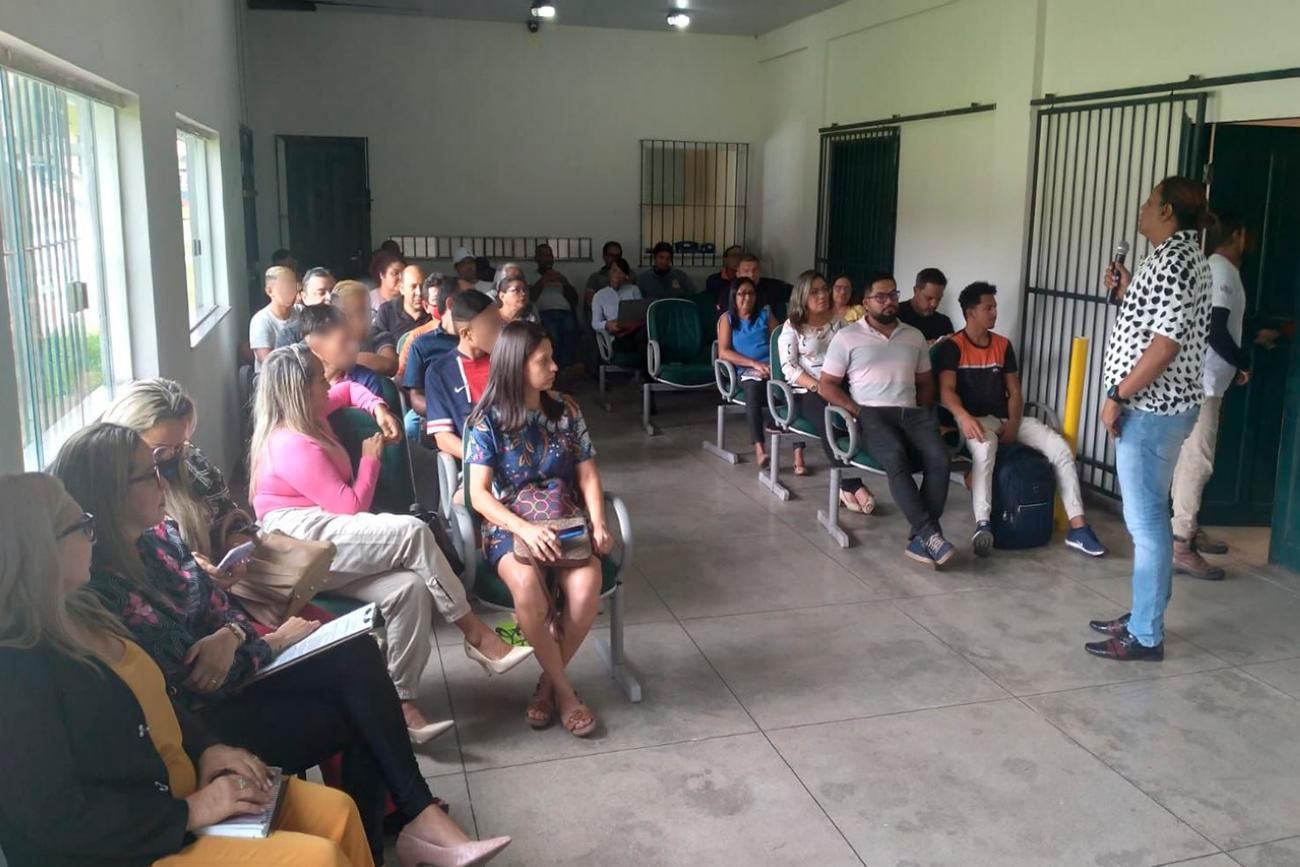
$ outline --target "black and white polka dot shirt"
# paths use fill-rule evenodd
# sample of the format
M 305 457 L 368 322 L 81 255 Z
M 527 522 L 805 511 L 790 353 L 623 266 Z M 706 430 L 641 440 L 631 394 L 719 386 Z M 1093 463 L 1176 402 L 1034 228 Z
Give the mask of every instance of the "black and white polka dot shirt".
M 1179 343 L 1179 352 L 1160 376 L 1130 399 L 1131 408 L 1162 415 L 1171 415 L 1197 407 L 1204 401 L 1203 372 L 1210 323 L 1212 276 L 1194 230 L 1180 230 L 1151 251 L 1135 271 L 1108 339 L 1104 362 L 1104 380 L 1108 389 L 1128 376 L 1156 333 Z

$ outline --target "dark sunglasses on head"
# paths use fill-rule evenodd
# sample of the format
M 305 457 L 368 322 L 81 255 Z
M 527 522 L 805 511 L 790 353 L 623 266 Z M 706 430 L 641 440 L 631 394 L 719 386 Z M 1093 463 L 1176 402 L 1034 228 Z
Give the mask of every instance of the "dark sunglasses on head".
M 94 515 L 88 512 L 84 512 L 81 519 L 61 532 L 58 536 L 59 540 L 78 532 L 83 533 L 92 544 L 96 539 L 95 528 L 95 519 Z
M 152 453 L 155 467 L 159 475 L 168 482 L 176 482 L 180 476 L 182 462 L 188 454 L 191 447 L 189 443 L 185 442 L 178 448 L 163 446 L 154 449 Z

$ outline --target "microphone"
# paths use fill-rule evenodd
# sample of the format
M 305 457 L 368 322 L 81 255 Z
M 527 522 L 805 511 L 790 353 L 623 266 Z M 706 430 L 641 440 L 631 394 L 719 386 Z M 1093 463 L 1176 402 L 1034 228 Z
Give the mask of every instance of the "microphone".
M 1116 265 L 1122 266 L 1125 262 L 1130 249 L 1129 242 L 1122 240 L 1116 244 L 1109 269 L 1112 273 L 1117 271 Z M 1110 290 L 1109 299 L 1109 303 L 1114 304 L 1120 303 L 1120 288 L 1118 282 L 1115 287 Z

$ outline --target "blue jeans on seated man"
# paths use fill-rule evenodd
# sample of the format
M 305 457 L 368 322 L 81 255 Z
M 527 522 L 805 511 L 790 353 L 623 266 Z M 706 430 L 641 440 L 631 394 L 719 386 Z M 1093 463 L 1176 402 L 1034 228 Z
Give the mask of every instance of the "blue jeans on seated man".
M 1131 617 L 1127 629 L 1143 646 L 1152 647 L 1162 643 L 1164 614 L 1171 595 L 1173 544 L 1170 509 L 1170 494 L 1174 471 L 1182 445 L 1196 423 L 1199 407 L 1172 415 L 1162 415 L 1131 409 L 1124 409 L 1120 421 L 1120 435 L 1116 441 L 1116 463 L 1125 523 L 1134 543 Z
M 576 319 L 572 310 L 553 309 L 540 311 L 541 322 L 551 337 L 553 348 L 553 357 L 561 372 L 574 363 L 578 346 L 578 333 Z
M 941 532 L 940 524 L 948 491 L 951 457 L 940 435 L 934 407 L 881 407 L 863 406 L 857 420 L 865 439 L 865 449 L 885 470 L 892 497 L 907 518 L 912 536 L 924 539 L 932 534 Z M 919 491 L 913 477 L 914 469 L 918 464 L 923 473 L 923 481 Z

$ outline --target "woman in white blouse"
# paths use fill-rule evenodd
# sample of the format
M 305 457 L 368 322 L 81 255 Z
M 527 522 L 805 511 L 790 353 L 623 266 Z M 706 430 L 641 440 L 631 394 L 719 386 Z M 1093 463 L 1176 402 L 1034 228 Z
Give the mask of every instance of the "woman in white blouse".
M 782 327 L 778 340 L 779 361 L 785 378 L 793 387 L 798 413 L 815 427 L 822 440 L 823 449 L 829 459 L 834 459 L 825 438 L 824 419 L 825 402 L 818 392 L 818 383 L 826 352 L 834 335 L 843 322 L 832 310 L 831 292 L 824 275 L 809 269 L 801 274 L 792 293 L 788 306 L 788 319 Z M 840 499 L 843 506 L 852 511 L 868 515 L 875 509 L 875 499 L 871 492 L 860 479 L 845 479 L 841 484 Z M 796 452 L 796 474 L 803 475 L 798 469 L 802 463 L 802 449 Z

